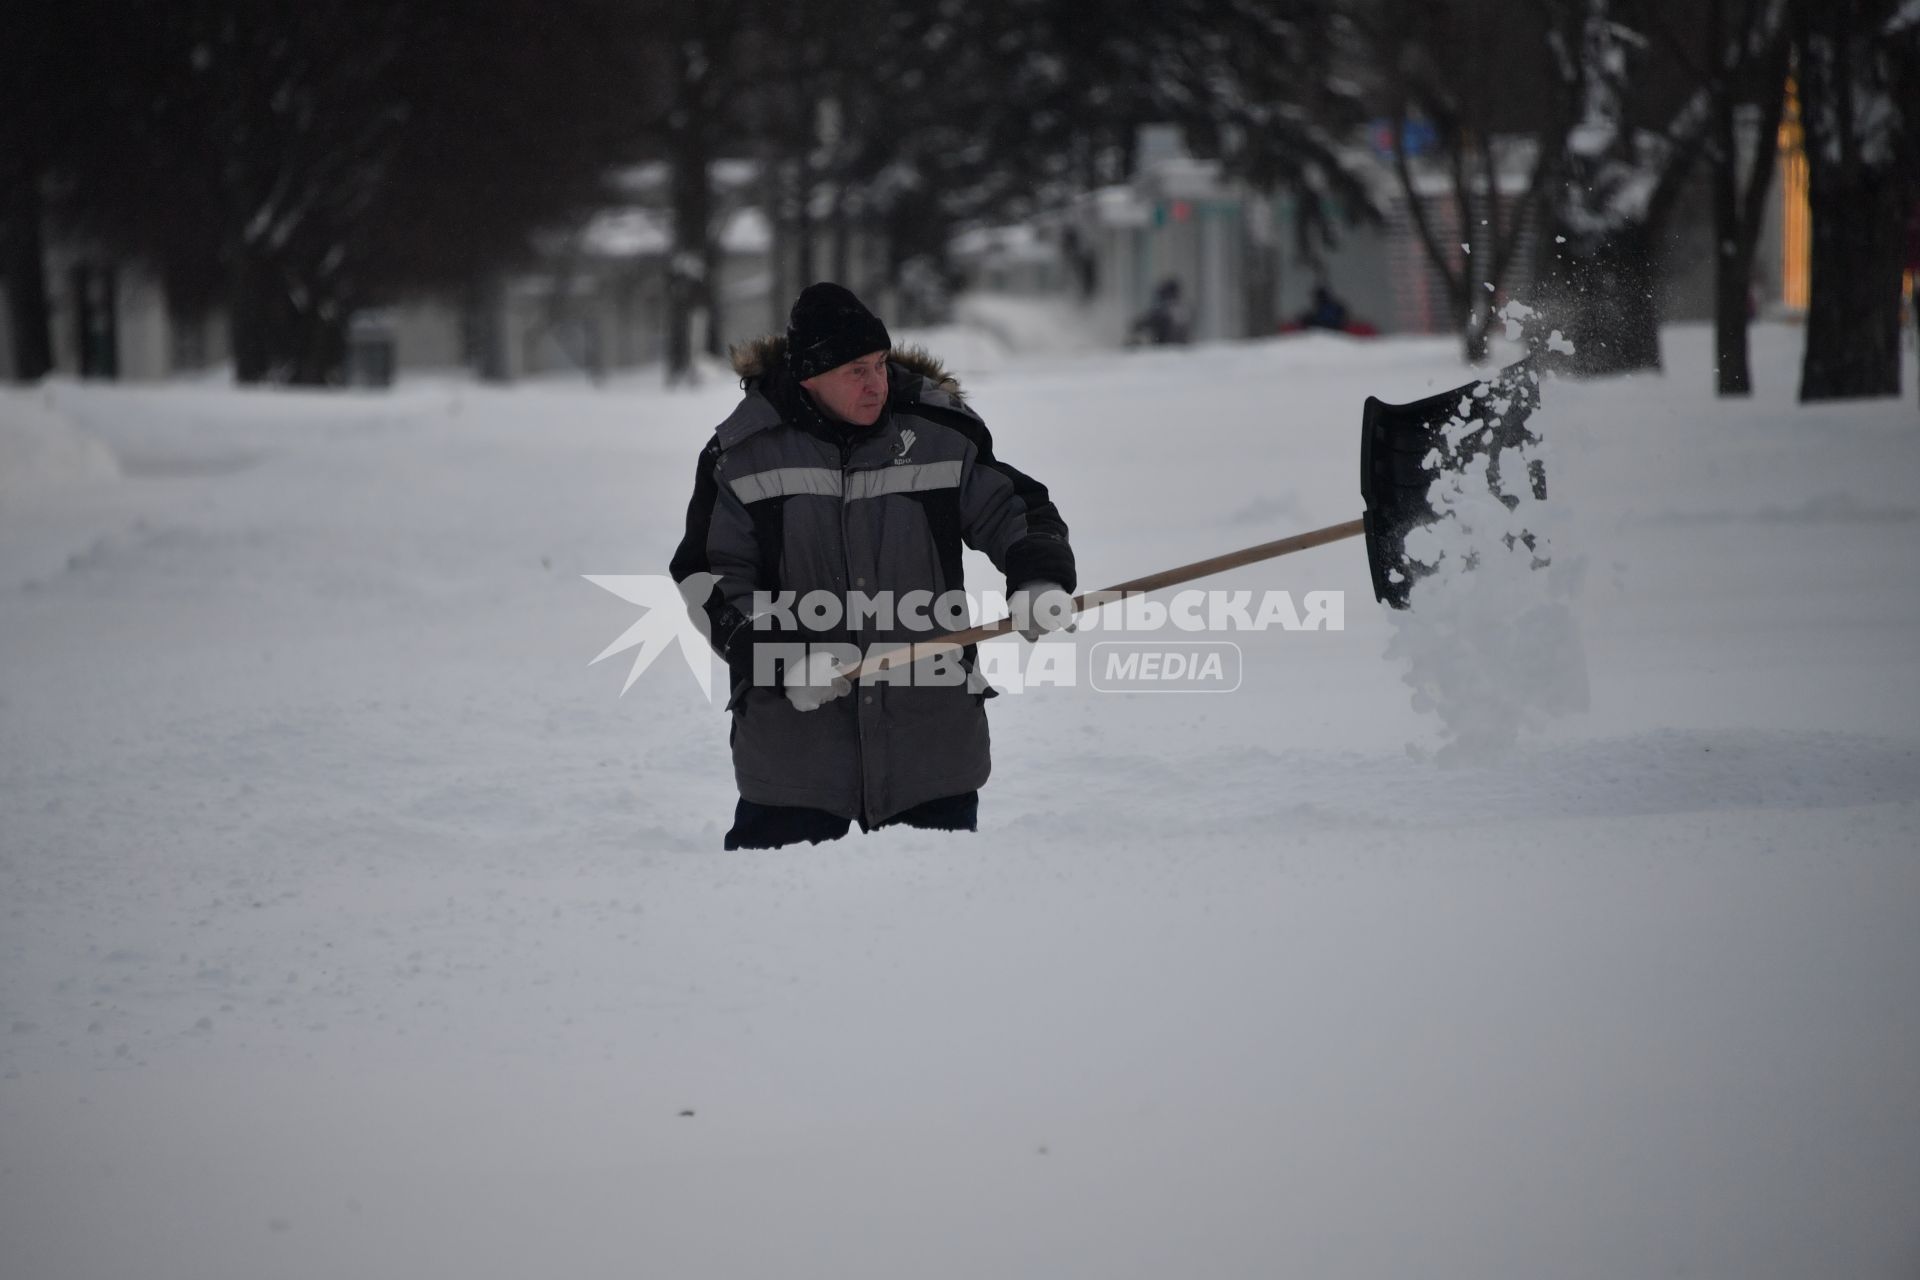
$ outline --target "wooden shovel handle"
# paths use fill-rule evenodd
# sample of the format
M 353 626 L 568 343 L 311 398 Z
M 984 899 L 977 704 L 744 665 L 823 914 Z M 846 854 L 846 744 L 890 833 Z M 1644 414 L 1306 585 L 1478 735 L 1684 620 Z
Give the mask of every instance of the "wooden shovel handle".
M 1136 595 L 1206 577 L 1223 571 L 1364 534 L 1364 519 L 1355 520 L 1253 546 L 1127 581 L 1102 591 L 1079 595 L 1073 601 L 1073 613 Z M 959 648 L 1000 635 L 1014 629 L 1011 616 L 985 624 L 915 642 L 869 657 L 843 675 L 855 682 L 872 669 L 917 661 L 938 652 Z

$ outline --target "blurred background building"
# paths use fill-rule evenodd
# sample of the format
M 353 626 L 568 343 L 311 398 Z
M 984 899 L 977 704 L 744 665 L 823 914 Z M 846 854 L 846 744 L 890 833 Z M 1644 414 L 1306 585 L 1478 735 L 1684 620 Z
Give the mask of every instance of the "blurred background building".
M 1196 342 L 1270 335 L 1309 309 L 1315 285 L 1325 285 L 1344 302 L 1357 323 L 1382 333 L 1446 334 L 1455 330 L 1444 283 L 1424 250 L 1376 128 L 1354 152 L 1355 169 L 1368 173 L 1381 219 L 1349 227 L 1309 257 L 1292 252 L 1300 237 L 1298 200 L 1288 193 L 1263 193 L 1188 152 L 1177 129 L 1162 125 L 1142 128 L 1139 170 L 1130 182 L 1104 186 L 1021 222 L 969 229 L 952 238 L 949 261 L 960 290 L 1075 303 L 1091 331 L 1117 346 L 1163 280 L 1180 281 Z M 561 372 L 599 376 L 659 364 L 666 354 L 671 218 L 660 207 L 666 174 L 655 164 L 624 172 L 617 183 L 634 201 L 600 208 L 570 233 L 547 237 L 535 267 L 500 278 L 475 280 L 470 289 L 361 311 L 351 327 L 349 382 L 379 386 L 398 373 L 470 371 L 508 380 Z M 55 238 L 49 246 L 49 299 L 58 371 L 73 376 L 140 380 L 218 370 L 231 358 L 223 313 L 184 316 L 169 307 L 164 285 L 135 261 Z M 779 267 L 771 221 L 752 197 L 760 175 L 751 160 L 716 166 L 730 205 L 719 226 L 722 342 L 737 342 L 781 326 L 789 296 L 773 290 Z M 1784 134 L 1755 273 L 1754 306 L 1768 312 L 1804 312 L 1808 294 L 1806 162 L 1796 132 Z M 1704 178 L 1690 189 L 1673 225 L 1674 246 L 1663 315 L 1671 321 L 1712 317 L 1711 220 Z M 1415 192 L 1440 239 L 1464 240 L 1445 176 L 1416 161 Z M 1521 221 L 1518 267 L 1502 293 L 1525 294 L 1540 228 L 1537 214 Z M 1498 178 L 1503 207 L 1512 213 L 1528 181 L 1525 147 Z M 853 253 L 868 264 L 855 286 L 885 294 L 872 237 L 856 232 Z M 0 327 L 0 377 L 10 373 L 4 327 Z M 697 329 L 714 322 L 703 308 L 692 319 Z

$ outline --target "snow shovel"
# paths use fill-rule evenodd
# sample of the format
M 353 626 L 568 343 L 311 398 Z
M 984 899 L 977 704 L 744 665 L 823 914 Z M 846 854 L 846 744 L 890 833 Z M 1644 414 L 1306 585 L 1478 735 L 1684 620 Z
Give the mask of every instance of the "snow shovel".
M 1399 406 L 1369 396 L 1363 407 L 1360 460 L 1363 517 L 1249 547 L 1124 582 L 1074 599 L 1075 612 L 1363 534 L 1376 599 L 1396 609 L 1408 609 L 1413 583 L 1435 570 L 1407 556 L 1406 541 L 1411 532 L 1440 518 L 1428 495 L 1443 470 L 1464 472 L 1469 462 L 1491 454 L 1486 471 L 1491 489 L 1511 510 L 1521 499 L 1506 489 L 1523 478 L 1501 476 L 1502 451 L 1539 441 L 1526 422 L 1539 402 L 1539 372 L 1531 355 L 1482 380 Z M 938 652 L 968 646 L 1014 630 L 1014 619 L 1007 617 L 870 656 L 844 675 L 853 682 L 872 670 L 913 662 Z M 1546 498 L 1544 467 L 1537 458 L 1525 467 L 1524 481 L 1537 499 Z

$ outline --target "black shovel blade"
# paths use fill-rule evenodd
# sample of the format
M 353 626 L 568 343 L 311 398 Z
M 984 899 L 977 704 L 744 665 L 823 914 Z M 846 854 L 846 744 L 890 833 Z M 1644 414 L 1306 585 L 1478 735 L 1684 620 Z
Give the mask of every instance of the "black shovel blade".
M 1464 470 L 1471 460 L 1493 454 L 1488 474 L 1492 491 L 1512 510 L 1521 499 L 1503 487 L 1500 469 L 1502 451 L 1539 440 L 1526 423 L 1539 402 L 1539 375 L 1531 355 L 1484 379 L 1410 403 L 1395 406 L 1370 396 L 1364 404 L 1361 452 L 1361 489 L 1364 505 L 1365 541 L 1376 599 L 1395 608 L 1407 609 L 1413 583 L 1434 570 L 1407 557 L 1406 540 L 1412 531 L 1439 518 L 1428 497 L 1442 470 Z M 1524 477 L 1513 476 L 1510 483 L 1526 483 L 1535 498 L 1546 498 L 1545 471 L 1538 459 L 1530 459 Z

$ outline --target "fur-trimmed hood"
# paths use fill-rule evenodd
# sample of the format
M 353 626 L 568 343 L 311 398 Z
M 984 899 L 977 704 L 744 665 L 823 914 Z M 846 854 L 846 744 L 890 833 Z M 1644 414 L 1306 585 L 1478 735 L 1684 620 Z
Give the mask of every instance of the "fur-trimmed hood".
M 936 356 L 919 346 L 896 346 L 889 351 L 888 361 L 925 380 L 959 406 L 966 404 L 959 381 Z M 734 371 L 745 381 L 761 377 L 784 364 L 787 342 L 785 334 L 771 334 L 730 347 L 729 354 Z

